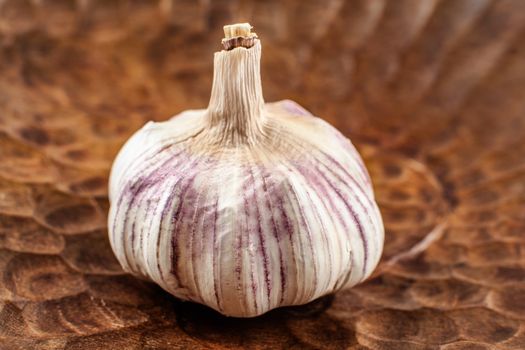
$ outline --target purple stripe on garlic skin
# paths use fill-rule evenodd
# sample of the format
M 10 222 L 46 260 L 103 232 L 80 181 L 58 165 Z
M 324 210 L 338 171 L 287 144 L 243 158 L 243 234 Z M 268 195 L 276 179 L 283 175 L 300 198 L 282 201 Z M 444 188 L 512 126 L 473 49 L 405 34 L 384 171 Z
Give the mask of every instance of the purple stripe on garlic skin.
M 165 122 L 147 124 L 127 141 L 114 162 L 110 178 L 109 238 L 116 257 L 127 272 L 155 282 L 175 297 L 204 304 L 227 316 L 254 317 L 277 307 L 303 304 L 343 288 L 349 288 L 370 276 L 379 260 L 383 248 L 384 230 L 380 213 L 375 201 L 370 178 L 362 160 L 351 142 L 326 122 L 314 116 L 292 100 L 264 103 L 259 72 L 261 45 L 247 23 L 228 27 L 227 33 L 245 33 L 254 42 L 252 47 L 231 47 L 244 40 L 223 40 L 231 50 L 215 53 L 212 95 L 208 109 L 187 111 Z

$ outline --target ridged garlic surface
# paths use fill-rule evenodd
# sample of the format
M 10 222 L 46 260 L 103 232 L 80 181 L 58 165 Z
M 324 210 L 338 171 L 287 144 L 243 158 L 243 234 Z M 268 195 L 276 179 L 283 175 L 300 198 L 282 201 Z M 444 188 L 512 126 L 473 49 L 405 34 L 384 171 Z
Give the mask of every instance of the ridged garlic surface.
M 253 317 L 281 306 L 305 304 L 323 295 L 360 283 L 370 275 L 379 261 L 383 246 L 384 230 L 379 210 L 375 202 L 370 178 L 359 155 L 349 140 L 326 122 L 313 116 L 297 104 L 289 100 L 264 104 L 259 73 L 261 43 L 247 28 L 237 25 L 236 30 L 226 29 L 225 50 L 215 53 L 214 78 L 210 103 L 207 109 L 186 111 L 165 122 L 147 124 L 130 138 L 115 159 L 110 178 L 109 238 L 116 256 L 125 270 L 155 282 L 177 298 L 202 303 L 228 316 Z M 244 34 L 230 38 L 231 32 Z

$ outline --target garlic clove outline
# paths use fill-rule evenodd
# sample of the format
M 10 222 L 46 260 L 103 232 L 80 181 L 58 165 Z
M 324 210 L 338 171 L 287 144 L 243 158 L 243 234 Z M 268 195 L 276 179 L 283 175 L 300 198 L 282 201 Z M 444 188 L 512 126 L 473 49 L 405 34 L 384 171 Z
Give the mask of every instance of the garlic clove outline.
M 165 122 L 147 124 L 127 141 L 115 160 L 110 177 L 110 211 L 108 221 L 110 242 L 117 258 L 126 271 L 153 281 L 178 298 L 205 304 L 228 316 L 253 317 L 277 307 L 307 303 L 319 297 L 356 284 L 369 277 L 379 260 L 383 248 L 384 230 L 379 210 L 375 202 L 371 181 L 360 156 L 349 140 L 326 122 L 314 116 L 292 101 L 264 103 L 260 77 L 261 43 L 248 24 L 225 26 L 224 50 L 215 53 L 213 86 L 208 109 L 186 111 Z

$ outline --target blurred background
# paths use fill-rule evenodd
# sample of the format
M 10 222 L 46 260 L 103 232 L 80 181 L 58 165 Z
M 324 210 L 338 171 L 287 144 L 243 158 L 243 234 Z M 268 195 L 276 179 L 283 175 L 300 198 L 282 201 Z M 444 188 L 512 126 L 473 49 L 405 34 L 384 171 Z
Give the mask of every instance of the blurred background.
M 340 0 L 318 1 L 55 0 L 0 0 L 0 349 L 136 349 L 221 348 L 478 349 L 525 349 L 525 156 L 525 2 L 520 0 Z M 370 171 L 387 231 L 384 257 L 375 276 L 365 284 L 303 307 L 277 310 L 255 320 L 226 319 L 202 306 L 179 302 L 156 287 L 124 274 L 112 254 L 106 236 L 107 178 L 113 158 L 124 141 L 148 120 L 164 120 L 186 109 L 207 107 L 211 87 L 213 52 L 219 50 L 223 24 L 250 21 L 263 44 L 262 73 L 265 100 L 292 99 L 340 129 L 360 150 Z

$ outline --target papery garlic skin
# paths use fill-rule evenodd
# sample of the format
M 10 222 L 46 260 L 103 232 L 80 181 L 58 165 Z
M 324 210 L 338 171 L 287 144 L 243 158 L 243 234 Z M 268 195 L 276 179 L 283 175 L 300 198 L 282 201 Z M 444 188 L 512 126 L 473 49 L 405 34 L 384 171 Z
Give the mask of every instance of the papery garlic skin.
M 127 142 L 115 160 L 110 179 L 109 238 L 116 256 L 125 270 L 153 281 L 178 298 L 204 304 L 226 315 L 241 317 L 257 316 L 277 307 L 303 304 L 339 289 L 355 285 L 368 277 L 378 263 L 383 248 L 384 230 L 380 213 L 374 199 L 371 181 L 359 155 L 348 139 L 327 123 L 309 113 L 291 100 L 265 104 L 262 95 L 259 70 L 261 47 L 258 39 L 252 48 L 239 47 L 216 53 L 213 90 L 208 109 L 187 111 L 165 122 L 147 124 Z

